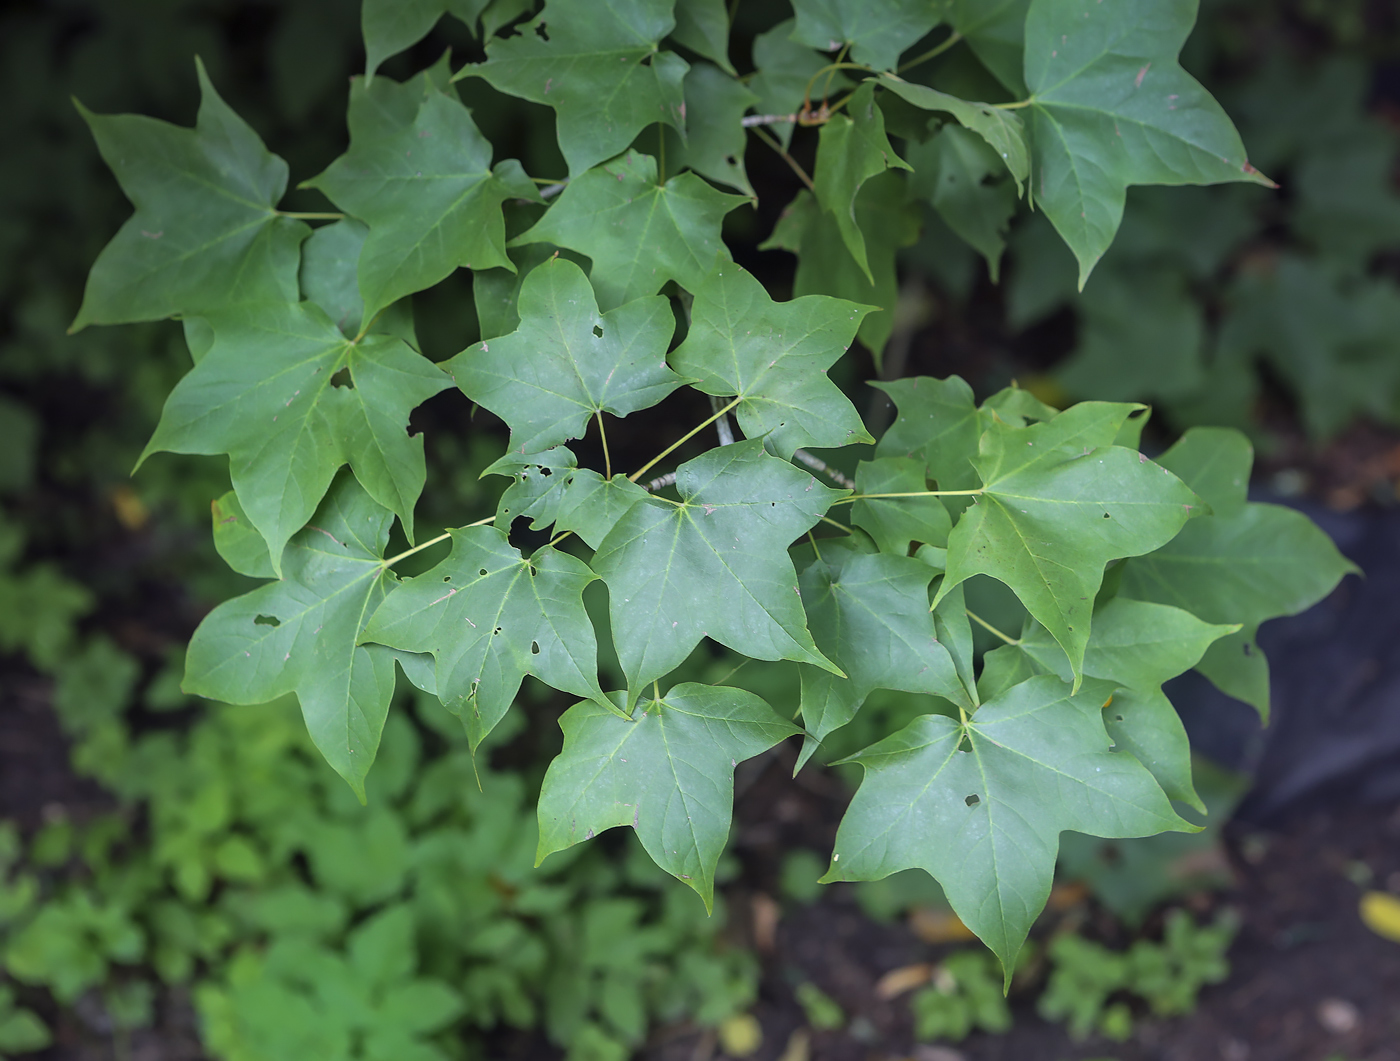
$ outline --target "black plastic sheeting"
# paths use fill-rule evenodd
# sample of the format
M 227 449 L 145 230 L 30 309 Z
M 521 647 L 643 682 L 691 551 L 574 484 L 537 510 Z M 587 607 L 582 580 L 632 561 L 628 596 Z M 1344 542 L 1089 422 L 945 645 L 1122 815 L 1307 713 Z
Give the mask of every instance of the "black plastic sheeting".
M 1340 514 L 1316 505 L 1289 501 L 1329 533 L 1342 552 L 1364 570 L 1364 578 L 1349 574 L 1330 596 L 1305 613 L 1264 623 L 1257 641 L 1270 660 L 1272 715 L 1269 725 L 1263 727 L 1254 709 L 1221 693 L 1194 671 L 1169 683 L 1165 689 L 1181 715 L 1195 749 L 1224 766 L 1251 775 L 1254 785 L 1236 812 L 1236 818 L 1258 825 L 1272 825 L 1296 814 L 1338 806 L 1400 801 L 1400 509 L 1365 509 Z M 1262 494 L 1252 500 L 1279 501 Z

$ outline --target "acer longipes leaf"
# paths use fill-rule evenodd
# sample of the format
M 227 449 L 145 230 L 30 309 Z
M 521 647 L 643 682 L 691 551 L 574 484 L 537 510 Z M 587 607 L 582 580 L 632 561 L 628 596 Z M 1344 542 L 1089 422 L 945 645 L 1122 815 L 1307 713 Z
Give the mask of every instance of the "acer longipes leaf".
M 498 90 L 555 109 L 558 141 L 572 178 L 625 150 L 643 128 L 659 121 L 684 132 L 683 80 L 689 65 L 674 53 L 658 50 L 658 42 L 674 28 L 673 0 L 548 0 L 542 13 L 511 36 L 487 42 L 487 62 L 467 67 L 463 74 L 482 77 Z
M 1295 614 L 1320 601 L 1347 574 L 1359 570 L 1339 552 L 1329 537 L 1301 512 L 1280 506 L 1247 502 L 1246 493 L 1253 453 L 1247 439 L 1236 430 L 1194 427 L 1163 455 L 1160 462 L 1212 503 L 1212 514 L 1185 526 L 1179 535 L 1150 556 L 1126 561 L 1118 590 L 1120 594 L 1183 608 L 1210 623 L 1239 623 L 1244 628 L 1212 645 L 1197 667 L 1223 691 L 1253 705 L 1266 720 L 1269 708 L 1268 663 L 1255 641 L 1258 625 L 1267 619 Z
M 1132 753 L 1147 767 L 1170 798 L 1181 800 L 1203 810 L 1193 786 L 1189 740 L 1180 718 L 1161 690 L 1163 683 L 1197 665 L 1209 648 L 1238 629 L 1237 625 L 1212 625 L 1179 608 L 1133 600 L 1119 595 L 1097 609 L 1083 664 L 1085 676 L 1111 681 L 1120 686 L 1103 714 L 1108 733 L 1120 750 Z M 1042 670 L 1068 680 L 1071 676 L 1065 657 L 1043 626 L 1031 621 L 1016 646 Z
M 600 315 L 592 286 L 577 265 L 557 257 L 536 267 L 525 279 L 519 296 L 520 326 L 511 334 L 473 345 L 443 365 L 466 396 L 501 416 L 511 428 L 510 449 L 521 454 L 539 451 L 582 436 L 593 416 L 604 411 L 620 417 L 655 404 L 686 381 L 665 364 L 665 353 L 676 323 L 667 299 L 656 296 L 638 298 Z
M 202 97 L 196 127 L 192 130 L 140 115 L 95 115 L 78 104 L 103 156 L 136 211 L 102 251 L 90 272 L 82 303 L 70 332 L 91 324 L 116 324 L 198 314 L 244 303 L 297 300 L 298 247 L 311 231 L 305 224 L 276 214 L 289 177 L 286 162 L 267 151 L 257 134 L 224 103 L 196 59 Z
M 817 649 L 808 630 L 788 546 L 818 521 L 842 492 L 824 486 L 807 473 L 767 453 L 758 439 L 716 448 L 680 466 L 675 476 L 681 504 L 650 497 L 632 504 L 600 544 L 591 565 L 608 585 L 613 638 L 628 684 L 628 704 L 634 703 L 644 687 L 682 662 L 704 635 L 755 659 L 786 659 L 836 669 Z
M 916 172 L 910 183 L 910 193 L 926 199 L 952 230 L 986 259 L 991 280 L 998 281 L 1001 256 L 1005 248 L 1005 235 L 1016 208 L 1015 195 L 994 152 L 971 132 L 956 125 L 948 125 L 926 143 L 911 145 L 908 153 Z
M 1196 18 L 1197 0 L 1168 0 L 1148 5 L 1113 3 L 1085 4 L 1077 0 L 1032 0 L 1025 21 L 1025 80 L 1031 95 L 1030 118 L 1034 198 L 1078 258 L 1081 286 L 1111 242 L 1121 220 L 1127 186 L 1137 184 L 1206 184 L 1236 181 L 1273 184 L 1248 163 L 1242 141 L 1223 109 L 1178 62 L 1179 52 Z
M 215 547 L 220 556 L 234 571 L 251 578 L 272 579 L 277 577 L 266 542 L 254 527 L 244 511 L 234 490 L 211 502 L 212 528 Z
M 694 292 L 719 259 L 731 258 L 719 232 L 724 215 L 749 200 L 721 192 L 693 174 L 685 172 L 658 185 L 657 162 L 650 156 L 631 152 L 572 180 L 539 222 L 513 241 L 511 245 L 547 242 L 585 254 L 593 261 L 590 277 L 600 305 L 608 310 L 636 298 L 657 293 L 669 279 Z
M 1111 444 L 1132 407 L 1126 404 L 1082 403 L 1048 421 L 1017 428 L 995 420 L 983 431 L 975 464 L 984 489 L 953 529 L 948 542 L 947 572 L 938 596 L 974 574 L 988 574 L 1011 587 L 1028 611 L 1048 629 L 1067 656 L 1077 683 L 1090 631 L 1093 604 L 1108 560 L 1150 552 L 1172 539 L 1202 503 L 1184 483 L 1140 454 Z
M 405 651 L 431 654 L 435 661 L 436 694 L 463 722 L 473 751 L 505 715 L 525 675 L 530 673 L 556 688 L 582 696 L 603 699 L 597 680 L 596 639 L 582 602 L 583 589 L 596 577 L 578 558 L 548 547 L 537 550 L 527 561 L 496 527 L 472 527 L 452 532 L 453 551 L 445 560 L 420 576 L 403 581 L 383 600 L 364 629 L 362 639 Z
M 941 380 L 922 376 L 888 382 L 876 382 L 872 385 L 885 392 L 896 407 L 898 415 L 877 444 L 877 457 L 910 457 L 920 459 L 940 490 L 970 489 L 978 485 L 974 465 L 981 433 L 981 420 L 971 387 L 957 375 Z
M 347 338 L 354 339 L 364 316 L 364 303 L 360 293 L 358 278 L 358 265 L 369 231 L 366 225 L 351 217 L 318 227 L 302 245 L 302 259 L 299 280 L 303 298 L 321 307 Z M 401 299 L 383 310 L 372 322 L 369 332 L 395 335 L 418 350 L 410 299 Z
M 794 0 L 795 23 L 792 38 L 817 50 L 832 51 L 848 44 L 853 61 L 881 70 L 894 70 L 901 53 L 924 37 L 942 21 L 949 5 L 942 0 Z
M 733 76 L 708 63 L 693 64 L 684 81 L 687 116 L 685 139 L 669 127 L 665 131 L 667 167 L 673 170 L 687 167 L 714 182 L 728 186 L 755 200 L 756 196 L 746 172 L 744 158 L 749 137 L 742 123 L 743 114 L 758 100 L 753 92 Z
M 213 346 L 175 388 L 141 460 L 158 451 L 228 455 L 231 480 L 249 520 L 268 544 L 274 568 L 278 568 L 283 545 L 309 520 L 338 470 L 347 462 L 371 497 L 397 515 L 411 538 L 414 505 L 426 479 L 422 436 L 410 436 L 406 427 L 411 410 L 452 383 L 443 372 L 396 338 L 371 334 L 357 343 L 347 339 L 321 309 L 310 303 L 273 303 L 205 316 L 215 335 Z
M 865 82 L 851 96 L 845 113 L 834 114 L 821 128 L 814 177 L 814 193 L 820 206 L 832 216 L 851 256 L 870 283 L 876 282 L 867 257 L 866 242 L 856 210 L 856 198 L 865 182 L 891 168 L 910 170 L 910 166 L 896 154 L 885 133 L 883 114 L 875 103 L 873 82 Z
M 728 74 L 733 76 L 735 71 L 728 58 L 730 27 L 730 16 L 724 0 L 676 0 L 674 11 L 675 25 L 672 35 L 674 40 L 702 56 L 713 61 Z M 688 123 L 694 112 L 687 112 Z
M 782 248 L 798 255 L 794 295 L 825 294 L 874 308 L 862 321 L 856 337 L 873 353 L 877 366 L 894 324 L 894 309 L 899 295 L 895 264 L 896 251 L 917 241 L 921 222 L 917 205 L 907 202 L 907 191 L 900 174 L 887 171 L 864 182 L 855 202 L 855 216 L 865 249 L 867 273 L 851 254 L 835 214 L 821 209 L 813 195 L 804 189 L 786 208 L 772 235 L 759 249 Z
M 1000 958 L 1008 985 L 1017 954 L 1049 895 L 1060 833 L 1067 830 L 1108 837 L 1127 837 L 1196 829 L 1177 815 L 1150 773 L 1133 756 L 1115 753 L 1103 723 L 1103 705 L 1115 689 L 1111 683 L 1088 679 L 1076 694 L 1057 676 L 1031 677 L 983 704 L 965 725 L 942 715 L 926 715 L 851 758 L 865 767 L 865 776 L 839 828 L 830 870 L 822 880 L 876 880 L 907 868 L 923 868 L 938 880 L 958 917 Z
M 1019 98 L 1024 97 L 1023 59 L 1026 15 L 1031 0 L 953 0 L 950 21 L 953 29 L 960 33 L 976 56 L 1007 90 Z
M 670 356 L 670 364 L 679 372 L 694 379 L 696 388 L 719 397 L 737 396 L 736 418 L 748 438 L 763 437 L 769 451 L 788 459 L 800 446 L 833 447 L 872 441 L 851 401 L 827 377 L 826 370 L 846 351 L 868 309 L 826 296 L 806 296 L 787 303 L 775 303 L 759 281 L 737 264 L 722 262 L 696 290 L 688 336 Z
M 444 13 L 450 13 L 474 30 L 481 14 L 491 0 L 363 0 L 361 11 L 361 24 L 366 53 L 366 80 L 371 82 L 380 64 L 386 59 L 410 47 L 429 33 Z
M 1030 163 L 1024 122 L 1018 112 L 983 103 L 967 101 L 924 85 L 904 81 L 892 75 L 887 75 L 876 82 L 882 87 L 893 92 L 909 103 L 924 110 L 951 114 L 967 131 L 981 138 L 1014 178 L 1017 195 L 1021 194 L 1023 183 L 1029 179 Z M 923 168 L 915 163 L 915 171 Z
M 798 761 L 799 769 L 825 736 L 851 720 L 871 691 L 878 688 L 937 695 L 970 711 L 976 705 L 963 685 L 949 650 L 939 642 L 933 616 L 928 607 L 928 586 L 936 572 L 923 562 L 906 556 L 867 552 L 838 539 L 822 544 L 821 557 L 804 570 L 799 581 L 812 635 L 823 654 L 845 672 L 844 677 L 810 665 L 801 666 L 801 711 L 808 737 Z
M 857 501 L 851 507 L 851 522 L 869 533 L 882 552 L 907 557 L 912 542 L 946 548 L 951 526 L 949 513 L 941 500 L 934 496 L 904 496 L 900 497 L 874 497 Z M 855 481 L 857 495 L 914 494 L 928 491 L 925 462 L 913 457 L 885 457 L 870 461 L 863 461 L 857 466 Z
M 183 689 L 188 693 L 236 704 L 262 703 L 295 692 L 314 743 L 330 764 L 364 799 L 364 779 L 375 756 L 395 683 L 393 654 L 358 643 L 365 622 L 395 580 L 381 562 L 393 513 L 376 503 L 351 475 L 342 473 L 315 513 L 312 523 L 295 535 L 282 555 L 282 578 L 218 606 L 200 624 L 189 645 Z
M 538 809 L 540 836 L 536 862 L 612 827 L 631 826 L 655 863 L 693 888 L 711 909 L 715 869 L 728 835 L 733 803 L 733 771 L 736 765 L 800 731 L 754 694 L 738 689 L 686 683 L 673 687 L 661 700 L 643 698 L 628 719 L 590 701 L 575 705 L 560 718 L 565 745 L 545 774 Z
M 440 91 L 428 72 L 402 86 L 385 78 L 352 84 L 349 118 L 351 137 L 349 150 L 318 177 L 304 183 L 324 192 L 339 207 L 370 226 L 357 270 L 366 326 L 384 307 L 404 296 L 436 284 L 460 265 L 474 269 L 515 268 L 506 253 L 502 204 L 507 198 L 534 199 L 537 192 L 516 161 L 508 160 L 491 169 L 492 149 L 452 90 Z

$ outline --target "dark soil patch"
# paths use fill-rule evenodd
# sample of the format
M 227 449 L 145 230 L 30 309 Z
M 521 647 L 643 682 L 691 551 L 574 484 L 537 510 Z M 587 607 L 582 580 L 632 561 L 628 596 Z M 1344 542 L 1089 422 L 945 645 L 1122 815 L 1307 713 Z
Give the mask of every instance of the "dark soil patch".
M 1267 833 L 1238 824 L 1227 828 L 1227 845 L 1238 884 L 1224 895 L 1191 897 L 1189 904 L 1201 918 L 1222 905 L 1237 910 L 1243 924 L 1229 955 L 1233 971 L 1226 982 L 1203 990 L 1198 1009 L 1188 1017 L 1161 1021 L 1139 1012 L 1133 1039 L 1123 1044 L 1097 1038 L 1075 1043 L 1060 1026 L 1040 1020 L 1033 1008 L 1044 979 L 1018 984 L 1011 997 L 1016 1026 L 1007 1035 L 974 1034 L 962 1043 L 915 1043 L 907 994 L 887 1001 L 876 996 L 875 985 L 890 970 L 921 962 L 937 962 L 950 948 L 925 944 L 906 926 L 872 922 L 840 885 L 829 890 L 818 903 L 785 909 L 767 954 L 760 1002 L 755 1010 L 765 1034 L 755 1061 L 802 1061 L 793 1037 L 807 1038 L 808 1061 L 859 1061 L 909 1057 L 917 1061 L 1089 1061 L 1400 1061 L 1400 946 L 1370 933 L 1358 916 L 1358 901 L 1364 887 L 1400 890 L 1400 807 L 1349 807 L 1298 817 Z M 850 1020 L 843 1031 L 811 1032 L 792 986 L 811 980 L 841 1005 Z M 676 1038 L 651 1052 L 655 1061 L 704 1061 L 717 1053 L 712 1039 L 697 1033 Z M 773 899 L 753 894 L 731 899 L 731 911 L 751 940 Z M 790 791 L 747 801 L 752 815 L 811 798 L 789 780 Z M 1090 936 L 1105 919 L 1082 908 L 1043 917 L 1036 935 L 1052 932 L 1061 917 L 1079 918 Z M 776 761 L 753 793 L 766 788 L 787 773 Z M 744 831 L 775 839 L 764 820 L 745 822 Z

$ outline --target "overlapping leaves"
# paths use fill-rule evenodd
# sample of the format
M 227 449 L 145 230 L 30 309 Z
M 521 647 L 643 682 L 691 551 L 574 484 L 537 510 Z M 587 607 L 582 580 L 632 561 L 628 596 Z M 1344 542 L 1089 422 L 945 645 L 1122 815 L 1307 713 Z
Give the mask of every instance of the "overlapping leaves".
M 406 421 L 413 408 L 451 384 L 449 378 L 397 338 L 373 334 L 357 342 L 347 339 L 318 306 L 286 302 L 262 304 L 206 315 L 215 337 L 213 346 L 173 390 L 143 457 L 158 451 L 228 455 L 233 485 L 252 524 L 269 544 L 274 569 L 279 566 L 283 545 L 310 519 L 339 467 L 348 463 L 371 498 L 398 515 L 412 534 L 413 508 L 426 478 L 422 437 L 409 437 Z
M 908 867 L 922 868 L 939 880 L 955 912 L 1001 959 L 1009 984 L 1013 961 L 1049 894 L 1060 832 L 1069 829 L 1104 836 L 1129 837 L 1194 828 L 1175 814 L 1150 773 L 1132 756 L 1114 753 L 1102 719 L 1102 707 L 1114 686 L 1089 679 L 1077 693 L 1056 676 L 1027 679 L 982 706 L 967 724 L 942 715 L 926 715 L 855 756 L 867 773 L 840 827 L 826 881 L 878 879 Z
M 369 234 L 359 260 L 359 280 L 365 324 L 394 300 L 436 284 L 457 267 L 515 269 L 505 252 L 505 231 L 501 205 L 508 198 L 535 199 L 534 188 L 517 162 L 507 161 L 491 169 L 492 149 L 452 90 L 442 91 L 429 72 L 403 86 L 381 77 L 369 85 L 357 80 L 352 88 L 349 112 L 350 150 L 307 185 L 321 190 L 346 212 L 369 225 Z
M 1014 386 L 978 404 L 962 379 L 884 382 L 899 414 L 845 497 L 790 461 L 799 449 L 871 441 L 851 400 L 826 374 L 856 336 L 879 357 L 896 319 L 895 250 L 917 239 L 922 198 L 995 266 L 1023 183 L 1089 271 L 1114 234 L 1128 184 L 1257 180 L 1225 115 L 1175 61 L 1195 3 L 1081 5 L 1064 0 L 798 0 L 794 18 L 758 36 L 751 82 L 732 76 L 727 10 L 718 0 L 552 0 L 508 37 L 493 34 L 528 6 L 464 0 L 369 1 L 363 10 L 369 69 L 421 37 L 445 11 L 485 33 L 486 60 L 459 73 L 553 109 L 570 178 L 541 197 L 517 163 L 501 162 L 451 88 L 446 60 L 404 85 L 379 76 L 351 87 L 349 151 L 311 183 L 348 215 L 307 238 L 305 225 L 276 213 L 287 171 L 208 86 L 195 131 L 124 116 L 89 121 L 138 212 L 98 260 L 77 324 L 183 315 L 196 366 L 175 389 L 148 449 L 228 455 L 235 491 L 214 503 L 216 548 L 237 572 L 276 580 L 213 611 L 190 645 L 188 689 L 239 703 L 296 692 L 319 747 L 360 792 L 400 668 L 460 715 L 475 748 L 507 711 L 527 674 L 584 700 L 563 715 L 564 749 L 547 774 L 540 804 L 540 858 L 615 826 L 632 826 L 654 859 L 709 900 L 731 813 L 733 765 L 799 731 L 755 695 L 722 686 L 660 685 L 707 637 L 747 658 L 798 663 L 806 757 L 878 688 L 943 698 L 940 707 L 856 756 L 868 773 L 840 831 L 828 879 L 869 879 L 917 865 L 939 877 L 961 918 L 1010 965 L 1046 895 L 1061 830 L 1122 837 L 1184 827 L 1167 798 L 1194 801 L 1185 735 L 1161 683 L 1193 664 L 1235 695 L 1267 704 L 1267 666 L 1251 640 L 1260 621 L 1313 603 L 1350 567 L 1301 514 L 1245 501 L 1249 448 L 1236 434 L 1192 432 L 1156 464 L 1137 453 L 1142 407 L 1091 402 L 1060 413 Z M 452 554 L 416 578 L 398 583 L 383 555 L 395 513 L 409 538 L 424 477 L 422 441 L 407 433 L 409 413 L 451 382 L 510 427 L 510 452 L 487 471 L 511 477 L 492 518 L 451 531 Z M 798 254 L 793 301 L 778 302 L 729 255 L 720 224 L 747 196 L 745 110 L 785 148 L 805 99 L 819 130 L 815 174 L 766 243 Z M 688 383 L 732 410 L 745 439 L 706 451 L 653 481 L 613 473 L 612 420 L 652 407 Z M 891 75 L 903 52 L 943 21 L 1015 99 L 975 102 Z M 483 338 L 439 368 L 417 354 L 409 297 L 468 267 Z M 1009 585 L 1031 616 L 977 667 L 964 591 L 981 574 Z M 584 591 L 601 577 L 626 691 L 605 691 Z M 599 426 L 600 471 L 564 447 Z M 877 75 L 849 80 L 817 52 L 838 50 Z M 512 537 L 526 525 L 557 537 L 531 550 Z M 710 62 L 687 63 L 661 46 L 667 37 Z
M 486 63 L 468 68 L 467 73 L 484 78 L 497 90 L 552 107 L 556 111 L 559 146 L 574 177 L 624 150 L 644 127 L 658 121 L 684 131 L 683 80 L 689 65 L 674 53 L 659 50 L 656 43 L 674 28 L 673 0 L 549 0 L 542 13 L 512 36 L 489 42 Z
M 352 477 L 342 474 L 308 526 L 293 538 L 282 557 L 282 578 L 215 608 L 194 633 L 186 658 L 185 691 L 239 705 L 261 703 L 295 691 L 311 736 L 326 759 L 363 798 L 364 779 L 374 759 L 395 684 L 394 655 L 384 648 L 359 644 L 364 625 L 395 580 L 381 561 L 393 513 L 374 502 Z M 242 539 L 251 574 L 262 574 L 253 542 Z

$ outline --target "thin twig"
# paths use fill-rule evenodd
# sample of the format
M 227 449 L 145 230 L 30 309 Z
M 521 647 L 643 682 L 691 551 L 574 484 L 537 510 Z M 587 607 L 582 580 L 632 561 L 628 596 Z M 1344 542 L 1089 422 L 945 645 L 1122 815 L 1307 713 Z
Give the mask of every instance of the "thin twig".
M 644 487 L 648 492 L 653 492 L 675 484 L 676 478 L 676 474 L 673 470 L 648 482 Z
M 775 124 L 794 123 L 798 121 L 797 113 L 785 115 L 751 115 L 743 117 L 741 124 L 746 128 Z
M 807 451 L 803 449 L 798 449 L 793 454 L 794 458 L 814 470 L 826 475 L 840 486 L 851 490 L 855 490 L 855 483 L 841 472 Z

